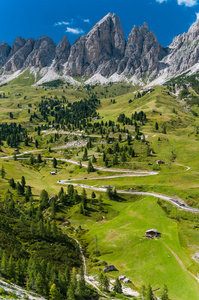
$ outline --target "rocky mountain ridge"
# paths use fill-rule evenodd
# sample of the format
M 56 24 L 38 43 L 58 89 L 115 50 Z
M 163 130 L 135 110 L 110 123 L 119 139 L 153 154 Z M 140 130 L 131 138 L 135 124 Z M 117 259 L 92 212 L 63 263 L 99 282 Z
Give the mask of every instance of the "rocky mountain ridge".
M 47 81 L 62 77 L 66 80 L 71 76 L 92 76 L 97 80 L 105 82 L 108 77 L 113 81 L 127 80 L 127 76 L 132 78 L 129 81 L 133 83 L 142 82 L 149 83 L 152 81 L 161 83 L 180 73 L 187 71 L 199 62 L 199 19 L 190 28 L 188 32 L 175 37 L 171 45 L 165 49 L 158 43 L 156 35 L 148 29 L 148 25 L 145 23 L 140 27 L 134 26 L 126 42 L 120 19 L 114 14 L 110 13 L 92 27 L 88 34 L 78 38 L 75 43 L 71 46 L 65 35 L 57 46 L 52 39 L 44 35 L 37 40 L 31 38 L 26 40 L 21 37 L 16 38 L 11 48 L 6 42 L 0 43 L 0 66 L 1 70 L 0 83 L 10 78 L 9 75 L 13 78 L 13 72 L 17 72 L 17 74 L 28 68 L 34 69 L 34 72 L 40 72 L 40 78 L 44 76 Z M 96 82 L 90 79 L 89 83 Z

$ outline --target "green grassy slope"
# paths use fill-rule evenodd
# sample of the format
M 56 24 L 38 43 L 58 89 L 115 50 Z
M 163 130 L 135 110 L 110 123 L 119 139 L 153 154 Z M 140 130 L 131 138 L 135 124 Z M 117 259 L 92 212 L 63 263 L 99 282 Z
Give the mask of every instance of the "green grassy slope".
M 93 236 L 97 235 L 98 241 L 98 246 L 101 253 L 100 260 L 105 260 L 110 264 L 114 264 L 119 271 L 120 275 L 124 274 L 130 278 L 134 284 L 138 286 L 150 282 L 155 289 L 161 287 L 163 282 L 168 285 L 170 297 L 174 300 L 181 299 L 198 299 L 199 291 L 199 285 L 193 277 L 185 268 L 191 265 L 191 260 L 184 254 L 179 240 L 177 223 L 167 218 L 165 214 L 157 204 L 153 197 L 148 197 L 138 202 L 125 204 L 123 203 L 113 203 L 114 207 L 120 211 L 120 215 L 109 221 L 98 222 L 90 229 L 89 234 Z M 161 238 L 151 240 L 144 237 L 145 231 L 152 228 L 156 228 L 162 234 Z M 116 271 L 114 275 L 118 274 Z

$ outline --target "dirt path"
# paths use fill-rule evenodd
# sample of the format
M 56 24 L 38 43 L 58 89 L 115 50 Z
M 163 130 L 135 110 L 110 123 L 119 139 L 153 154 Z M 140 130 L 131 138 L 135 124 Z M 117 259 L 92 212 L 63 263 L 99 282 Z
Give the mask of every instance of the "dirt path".
M 82 247 L 79 241 L 76 239 L 72 237 L 67 234 L 67 235 L 71 238 L 78 244 L 81 256 L 83 263 L 84 279 L 88 284 L 93 286 L 98 292 L 99 294 L 108 299 L 113 299 L 111 298 L 101 291 L 97 285 L 89 279 L 87 275 L 86 274 L 87 272 L 86 261 L 85 257 L 83 253 Z
M 187 269 L 184 264 L 175 252 L 166 244 L 164 244 L 166 243 L 162 241 L 162 242 L 164 245 L 172 254 L 178 262 L 182 268 L 184 270 L 189 273 L 193 278 L 194 276 L 194 280 L 195 278 L 196 280 L 199 284 L 199 278 L 198 278 L 188 270 Z

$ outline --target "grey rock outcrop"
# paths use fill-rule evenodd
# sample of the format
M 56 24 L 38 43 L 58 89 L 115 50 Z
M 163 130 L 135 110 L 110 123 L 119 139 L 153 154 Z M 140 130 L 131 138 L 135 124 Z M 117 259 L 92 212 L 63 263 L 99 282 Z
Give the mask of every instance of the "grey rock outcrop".
M 122 73 L 125 75 L 136 75 L 139 79 L 147 75 L 150 76 L 154 72 L 153 76 L 158 73 L 159 67 L 159 60 L 162 59 L 165 54 L 165 52 L 160 44 L 158 43 L 156 35 L 151 31 L 148 30 L 148 26 L 146 23 L 141 27 L 134 26 L 129 36 L 125 52 L 124 57 L 121 61 L 118 68 L 118 73 Z
M 9 55 L 9 58 L 14 55 L 17 51 L 25 45 L 26 41 L 25 39 L 19 36 L 20 37 L 17 37 L 14 41 L 12 45 L 12 48 Z
M 26 40 L 19 36 L 13 43 L 12 48 L 4 42 L 0 43 L 0 63 L 1 73 L 6 72 L 14 72 L 18 70 L 33 67 L 41 69 L 46 68 L 42 74 L 49 71 L 55 77 L 60 76 L 61 72 L 57 76 L 56 72 L 61 70 L 64 75 L 79 76 L 91 76 L 98 73 L 102 75 L 101 78 L 106 81 L 103 76 L 108 77 L 114 74 L 113 78 L 123 78 L 127 75 L 133 75 L 135 81 L 139 83 L 141 78 L 150 81 L 158 77 L 157 83 L 162 83 L 172 77 L 188 70 L 199 62 L 199 19 L 190 27 L 188 33 L 184 33 L 175 38 L 170 46 L 165 49 L 158 43 L 156 35 L 148 29 L 147 23 L 140 27 L 134 26 L 128 37 L 128 42 L 126 42 L 120 19 L 114 14 L 109 13 L 101 20 L 92 27 L 88 34 L 78 38 L 72 46 L 65 35 L 57 46 L 52 39 L 44 35 L 37 40 L 31 38 Z
M 70 51 L 71 46 L 68 40 L 68 37 L 66 36 L 64 36 L 59 43 L 56 48 L 55 53 L 55 60 L 54 64 L 57 71 L 58 70 L 62 69 L 64 64 L 67 62 L 69 57 Z
M 7 63 L 6 63 L 5 67 L 5 71 L 14 71 L 14 72 L 22 68 L 23 68 L 24 64 L 25 61 L 28 56 L 32 51 L 34 46 L 35 40 L 32 38 L 31 38 L 27 40 L 23 46 L 16 51 L 14 55 L 13 54 Z
M 186 71 L 197 63 L 199 62 L 199 20 L 197 20 L 190 28 L 188 32 L 175 37 L 172 43 L 168 48 L 168 55 L 160 62 L 166 67 L 161 70 L 159 75 L 163 74 L 168 77 L 171 77 L 177 74 L 179 74 Z
M 11 50 L 11 48 L 7 43 L 3 42 L 1 42 L 0 45 L 0 67 L 3 67 L 7 61 L 8 59 L 9 54 Z
M 125 51 L 125 47 L 126 43 L 124 33 L 121 24 L 120 20 L 115 14 L 111 15 L 110 13 L 99 22 L 95 25 L 93 27 L 88 34 L 81 37 L 77 39 L 77 40 L 71 48 L 70 55 L 68 61 L 66 65 L 65 72 L 71 75 L 91 75 L 98 72 L 105 76 L 113 74 L 116 70 L 119 62 L 123 56 Z
M 34 66 L 35 67 L 43 68 L 51 65 L 53 60 L 55 56 L 55 53 L 56 45 L 52 39 L 44 35 L 43 35 L 37 40 L 36 40 L 32 51 L 28 56 L 25 62 L 24 61 L 24 66 L 25 68 Z
M 117 271 L 117 270 L 114 265 L 110 265 L 105 268 L 103 270 L 104 273 L 112 271 Z

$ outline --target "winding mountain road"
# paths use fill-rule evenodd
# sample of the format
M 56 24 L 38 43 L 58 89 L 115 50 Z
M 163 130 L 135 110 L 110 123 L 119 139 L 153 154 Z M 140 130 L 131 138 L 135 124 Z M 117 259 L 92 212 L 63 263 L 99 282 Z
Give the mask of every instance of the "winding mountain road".
M 157 193 L 151 192 L 139 192 L 131 190 L 129 191 L 122 190 L 118 190 L 116 191 L 120 194 L 130 194 L 156 197 L 171 203 L 181 209 L 187 211 L 194 213 L 199 213 L 199 209 L 193 208 L 186 205 L 183 201 L 174 199 L 167 195 L 162 195 Z M 120 174 L 118 175 L 93 178 L 89 178 L 88 180 L 110 179 L 115 178 L 125 177 L 144 176 L 151 176 L 158 175 L 158 172 L 150 171 L 139 171 L 119 169 L 111 169 L 102 167 L 94 166 L 95 170 L 98 170 L 106 172 L 119 173 L 125 173 L 125 175 Z M 107 189 L 102 187 L 96 187 L 83 184 L 76 183 L 72 183 L 72 181 L 77 181 L 86 180 L 84 179 L 68 179 L 66 180 L 60 180 L 56 183 L 60 184 L 64 184 L 67 185 L 71 184 L 75 186 L 79 186 L 84 188 L 93 190 L 95 191 L 106 192 Z M 80 162 L 75 160 L 68 159 L 62 158 L 57 158 L 58 161 L 61 161 L 69 163 L 76 165 L 80 165 Z M 42 150 L 35 150 L 31 151 L 27 151 L 20 154 L 17 154 L 17 156 L 23 156 L 23 155 L 35 152 L 44 151 Z M 9 156 L 6 156 L 0 158 L 5 159 L 13 158 L 13 155 Z M 82 167 L 88 168 L 87 167 L 89 166 L 85 163 L 81 163 Z M 186 166 L 186 171 L 190 171 L 190 167 Z M 46 157 L 43 159 L 53 160 L 53 158 L 46 158 Z
M 163 195 L 157 193 L 151 192 L 139 192 L 131 190 L 127 191 L 123 190 L 117 190 L 117 193 L 120 194 L 142 195 L 145 196 L 152 196 L 166 201 L 171 203 L 179 208 L 183 210 L 188 211 L 195 213 L 199 213 L 199 209 L 193 208 L 188 206 L 179 200 L 174 199 L 169 196 Z M 61 184 L 70 185 L 82 187 L 82 188 L 94 190 L 94 191 L 105 192 L 107 191 L 107 188 L 91 186 L 83 184 L 73 183 L 72 180 L 60 180 L 56 182 L 59 184 Z M 96 178 L 94 179 L 98 179 L 100 178 Z

